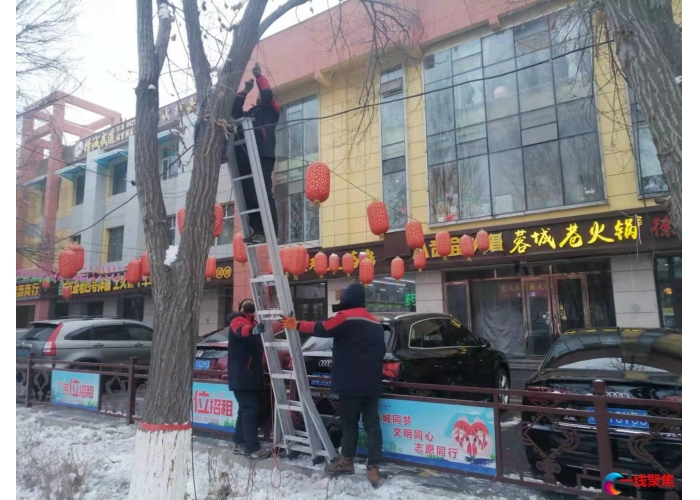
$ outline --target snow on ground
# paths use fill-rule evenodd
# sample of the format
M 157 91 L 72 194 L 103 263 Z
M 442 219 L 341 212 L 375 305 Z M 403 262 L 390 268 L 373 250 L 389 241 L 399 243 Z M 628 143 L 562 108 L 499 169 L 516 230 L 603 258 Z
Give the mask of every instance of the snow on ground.
M 127 499 L 134 447 L 135 426 L 114 428 L 107 425 L 87 427 L 79 424 L 66 427 L 51 426 L 33 416 L 18 412 L 16 431 L 17 447 L 16 463 L 17 469 L 16 498 L 21 500 L 106 499 Z M 234 499 L 269 500 L 344 499 L 401 500 L 426 499 L 437 500 L 458 498 L 468 500 L 483 498 L 494 500 L 507 497 L 488 494 L 465 477 L 463 495 L 444 490 L 428 489 L 420 484 L 417 479 L 407 476 L 395 476 L 389 479 L 377 490 L 373 490 L 364 477 L 364 466 L 357 465 L 357 475 L 330 480 L 316 473 L 311 477 L 287 471 L 256 469 L 228 461 L 225 456 L 195 450 L 193 454 L 195 477 L 188 477 L 188 500 L 221 500 Z M 521 500 L 527 500 L 529 496 L 526 492 Z

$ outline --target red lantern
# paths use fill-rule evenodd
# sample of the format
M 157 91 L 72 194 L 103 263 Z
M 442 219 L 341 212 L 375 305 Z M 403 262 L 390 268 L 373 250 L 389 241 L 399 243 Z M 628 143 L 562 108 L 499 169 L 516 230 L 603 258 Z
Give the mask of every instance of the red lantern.
M 308 253 L 308 251 L 306 251 L 305 256 L 305 261 L 304 272 L 308 271 L 310 268 L 310 257 Z
M 366 252 L 360 252 L 358 255 L 358 264 L 365 260 L 366 259 L 368 259 L 368 256 Z
M 247 262 L 248 258 L 247 259 L 246 247 L 244 241 L 244 237 L 243 233 L 239 231 L 234 235 L 233 240 L 233 256 L 236 261 L 243 264 Z
M 476 238 L 476 243 L 477 247 L 480 251 L 484 252 L 488 250 L 490 245 L 488 232 L 482 229 L 477 233 Z
M 326 274 L 328 267 L 328 259 L 325 253 L 320 251 L 314 256 L 314 266 L 316 274 L 322 277 Z
M 366 285 L 370 284 L 374 278 L 374 265 L 368 258 L 359 263 L 359 278 L 360 282 Z
M 216 271 L 217 267 L 216 262 L 216 257 L 209 256 L 206 261 L 205 274 L 205 279 L 210 280 L 216 277 Z
M 82 270 L 84 266 L 84 248 L 80 244 L 74 243 L 67 248 L 72 251 L 76 254 L 76 274 Z
M 415 250 L 413 258 L 414 262 L 414 267 L 421 273 L 427 266 L 427 261 L 425 253 L 421 247 Z
M 284 274 L 288 275 L 290 271 L 290 266 L 289 247 L 282 247 L 279 252 L 280 254 L 280 258 Z
M 138 284 L 142 279 L 141 258 L 137 259 L 133 259 L 127 264 L 125 277 L 125 281 L 133 285 Z
M 451 237 L 449 232 L 444 231 L 436 234 L 435 237 L 436 250 L 438 254 L 444 258 L 442 259 L 446 261 L 451 252 Z
M 72 295 L 72 289 L 71 287 L 64 284 L 62 287 L 62 291 L 61 293 L 63 298 L 66 300 L 70 299 Z
M 46 278 L 41 281 L 41 288 L 43 289 L 47 289 L 51 287 L 51 282 L 50 278 Z
M 182 209 L 179 209 L 176 215 L 179 235 L 182 235 L 184 229 L 186 210 L 185 208 L 180 208 Z
M 329 258 L 329 269 L 333 274 L 337 273 L 340 268 L 340 259 L 338 255 L 334 253 L 332 253 Z
M 296 280 L 301 274 L 302 276 L 309 266 L 309 258 L 307 249 L 302 245 L 295 245 L 291 249 L 290 271 Z
M 74 251 L 70 250 L 65 250 L 60 252 L 58 256 L 58 271 L 60 276 L 66 279 L 71 279 L 76 276 L 77 272 L 77 256 Z
M 463 257 L 470 258 L 475 255 L 475 244 L 474 239 L 470 236 L 465 234 L 461 237 L 459 241 L 461 254 Z
M 391 274 L 394 279 L 398 281 L 404 277 L 405 273 L 405 265 L 404 260 L 400 257 L 395 257 L 391 263 Z
M 415 249 L 421 248 L 425 245 L 425 240 L 422 226 L 421 222 L 417 221 L 411 221 L 406 224 L 405 229 L 407 243 L 410 249 Z
M 386 205 L 382 201 L 376 200 L 368 205 L 367 210 L 367 215 L 371 231 L 374 234 L 381 237 L 390 230 L 390 224 Z
M 307 199 L 317 206 L 324 202 L 329 198 L 330 192 L 330 179 L 331 173 L 329 168 L 325 163 L 319 162 L 313 162 L 306 168 L 306 180 L 305 191 Z
M 223 207 L 219 204 L 214 204 L 214 215 L 213 236 L 218 237 L 221 233 L 223 229 L 223 225 L 224 211 Z
M 141 256 L 141 270 L 143 277 L 147 277 L 151 276 L 150 265 L 147 252 L 143 252 Z
M 353 256 L 349 253 L 345 253 L 342 258 L 342 271 L 350 277 L 354 270 L 354 261 Z

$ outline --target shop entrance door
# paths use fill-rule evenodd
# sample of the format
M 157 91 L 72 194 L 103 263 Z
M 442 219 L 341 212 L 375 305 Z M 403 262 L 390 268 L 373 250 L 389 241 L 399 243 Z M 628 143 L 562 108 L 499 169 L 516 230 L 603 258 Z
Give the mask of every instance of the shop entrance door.
M 527 332 L 527 346 L 528 354 L 538 356 L 545 355 L 552 343 L 554 331 L 553 326 L 551 304 L 552 306 L 550 280 L 549 278 L 535 278 L 533 279 L 523 279 L 523 288 L 525 292 L 523 297 Z
M 584 285 L 580 276 L 568 277 L 553 277 L 552 281 L 555 292 L 554 297 L 555 323 L 557 336 L 570 329 L 585 328 L 589 326 L 587 322 L 586 315 L 587 306 L 585 303 Z

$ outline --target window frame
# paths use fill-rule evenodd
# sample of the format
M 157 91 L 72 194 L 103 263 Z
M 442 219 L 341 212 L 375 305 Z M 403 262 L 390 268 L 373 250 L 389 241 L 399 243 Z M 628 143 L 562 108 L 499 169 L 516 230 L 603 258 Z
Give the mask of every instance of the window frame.
M 113 162 L 111 166 L 111 183 L 110 196 L 118 195 L 126 192 L 127 185 L 128 159 L 120 159 Z M 120 177 L 118 185 L 117 181 L 117 168 L 123 168 L 123 181 Z
M 496 73 L 492 77 L 482 75 L 487 68 L 483 66 L 484 39 L 499 34 L 496 33 L 456 43 L 445 49 L 430 53 L 423 57 L 423 91 L 438 94 L 437 89 L 449 88 L 452 92 L 449 100 L 454 108 L 452 129 L 445 132 L 434 130 L 432 135 L 428 133 L 431 110 L 427 93 L 424 111 L 427 169 L 426 182 L 428 189 L 429 227 L 436 227 L 458 223 L 463 223 L 603 204 L 608 200 L 600 126 L 596 111 L 592 130 L 562 137 L 558 117 L 558 107 L 574 102 L 595 107 L 595 72 L 592 45 L 593 28 L 590 15 L 587 19 L 588 30 L 583 36 L 580 31 L 573 36 L 567 33 L 566 38 L 554 40 L 557 27 L 551 25 L 567 10 L 563 9 L 522 23 L 510 28 L 515 49 L 514 57 L 506 61 L 513 61 L 514 70 Z M 492 163 L 490 154 L 520 149 L 523 158 L 525 147 L 547 144 L 555 141 L 559 155 L 557 168 L 561 174 L 561 187 L 554 192 L 537 195 L 531 201 L 542 199 L 555 200 L 561 199 L 561 205 L 528 208 L 528 195 L 526 187 L 524 160 L 521 162 L 523 199 L 524 209 L 508 211 L 497 214 L 494 207 Z M 486 133 L 486 153 L 466 155 L 459 149 L 464 143 L 458 144 L 460 131 L 479 125 L 486 127 L 498 119 L 489 117 L 489 104 L 487 82 L 510 74 L 515 81 L 514 90 L 508 94 L 514 99 L 516 112 L 504 114 L 502 118 L 517 118 L 520 136 L 525 130 L 537 134 L 536 127 L 546 127 L 550 122 L 523 128 L 523 119 L 530 113 L 552 108 L 554 114 L 555 138 L 538 139 L 523 146 L 521 136 L 520 147 L 513 147 L 497 152 L 489 150 L 489 137 Z M 471 198 L 464 199 L 463 178 L 469 175 L 460 172 L 466 160 L 475 159 L 486 155 L 489 175 L 489 196 L 490 206 L 487 210 L 479 197 L 476 205 L 470 203 Z M 461 128 L 457 127 L 458 103 L 457 91 L 462 85 L 480 81 L 483 94 L 483 119 L 477 123 L 471 123 Z M 575 164 L 568 163 L 561 151 L 561 140 L 589 134 L 595 136 L 598 152 L 595 169 L 583 162 Z M 527 76 L 537 80 L 531 68 L 548 66 L 552 76 L 544 75 L 538 86 L 526 88 L 531 92 L 545 83 L 552 89 L 548 93 L 554 102 L 546 106 L 540 105 L 527 111 L 522 111 L 520 100 L 528 96 L 521 92 L 520 81 Z M 583 63 L 590 76 L 580 77 L 579 72 L 573 77 L 555 80 L 555 62 L 572 56 L 578 57 L 587 57 Z M 452 168 L 453 163 L 457 163 L 457 176 L 454 193 L 437 187 L 433 188 L 430 183 L 433 169 Z M 432 141 L 444 134 L 452 134 L 456 139 L 448 141 L 450 148 L 454 148 L 456 154 L 451 153 L 444 158 L 431 160 Z M 582 185 L 583 193 L 580 200 L 567 202 L 567 175 L 583 179 L 583 184 L 595 180 L 595 186 Z M 520 53 L 522 41 L 535 37 L 543 38 L 543 32 L 548 36 L 547 48 Z M 454 75 L 455 63 L 471 58 L 481 53 L 482 64 L 479 68 L 470 70 Z M 574 97 L 561 98 L 558 83 L 569 82 L 569 86 L 578 92 L 583 88 L 587 90 L 586 96 L 578 94 Z M 454 59 L 457 50 L 472 44 L 477 51 Z M 537 55 L 538 59 L 530 64 L 520 65 L 520 57 Z M 560 53 L 555 50 L 570 44 L 577 44 L 574 51 Z M 440 73 L 437 77 L 425 73 L 435 68 Z M 438 54 L 446 61 L 434 63 Z M 431 112 L 436 113 L 440 110 L 435 103 Z M 548 55 L 544 60 L 539 57 L 544 50 Z M 468 218 L 462 216 L 474 212 L 479 214 Z M 492 68 L 503 63 L 503 60 L 488 67 Z M 521 27 L 529 27 L 531 31 L 525 32 Z M 580 84 L 590 79 L 591 84 Z M 482 73 L 474 78 L 475 71 Z M 518 36 L 518 28 L 524 35 Z M 434 196 L 446 196 L 443 200 Z
M 180 161 L 179 156 L 179 142 L 171 140 L 158 145 L 159 149 L 158 154 L 159 169 L 161 180 L 166 180 L 176 178 L 179 174 Z M 163 155 L 164 151 L 173 151 L 174 154 L 167 156 L 167 157 Z M 169 161 L 166 169 L 164 161 L 172 159 L 174 157 L 175 161 Z M 170 149 L 171 146 L 174 149 Z
M 232 244 L 232 239 L 234 234 L 235 224 L 235 209 L 234 202 L 229 202 L 231 203 L 221 204 L 224 211 L 223 222 L 223 226 L 221 234 L 215 238 L 214 246 L 218 246 L 223 245 Z M 225 233 L 227 221 L 230 221 L 231 236 L 228 240 L 223 240 L 222 237 Z
M 175 244 L 177 234 L 177 230 L 176 215 L 171 215 L 173 216 L 168 216 L 166 220 L 169 243 L 170 246 L 174 246 Z M 172 240 L 170 237 L 172 231 Z
M 107 263 L 115 262 L 119 262 L 123 260 L 124 234 L 124 226 L 115 226 L 117 227 L 108 228 L 107 231 L 108 235 L 107 250 Z M 121 230 L 121 245 L 119 251 L 119 258 L 111 258 L 117 255 L 112 255 L 113 235 L 115 230 Z
M 409 349 L 424 350 L 444 349 L 452 347 L 445 323 L 444 318 L 437 317 L 435 318 L 426 318 L 413 321 L 410 326 L 408 334 L 408 342 L 407 346 Z M 441 333 L 445 345 L 433 347 L 422 347 L 423 341 L 425 336 L 421 337 L 421 346 L 415 346 L 411 343 L 414 331 L 416 325 L 428 321 L 432 321 L 440 325 L 437 331 Z
M 79 206 L 84 204 L 84 199 L 86 179 L 86 173 L 82 172 L 75 175 L 73 179 L 73 206 Z

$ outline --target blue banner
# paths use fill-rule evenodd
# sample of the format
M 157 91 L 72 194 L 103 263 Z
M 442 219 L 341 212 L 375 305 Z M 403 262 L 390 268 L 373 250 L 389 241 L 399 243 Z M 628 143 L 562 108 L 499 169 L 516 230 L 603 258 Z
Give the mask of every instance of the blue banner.
M 51 377 L 51 403 L 54 404 L 73 407 L 95 411 L 99 411 L 99 401 L 100 379 L 100 374 L 74 372 L 58 370 L 53 370 Z
M 418 464 L 447 468 L 488 475 L 496 476 L 496 456 L 493 409 L 480 407 L 391 399 L 379 399 L 379 409 L 383 444 L 382 451 L 383 457 Z M 366 435 L 362 429 L 358 446 L 361 452 L 365 454 Z
M 193 427 L 203 429 L 222 431 L 234 433 L 238 410 L 238 404 L 233 394 L 225 384 L 221 384 L 198 382 L 193 382 L 193 402 L 192 421 Z

